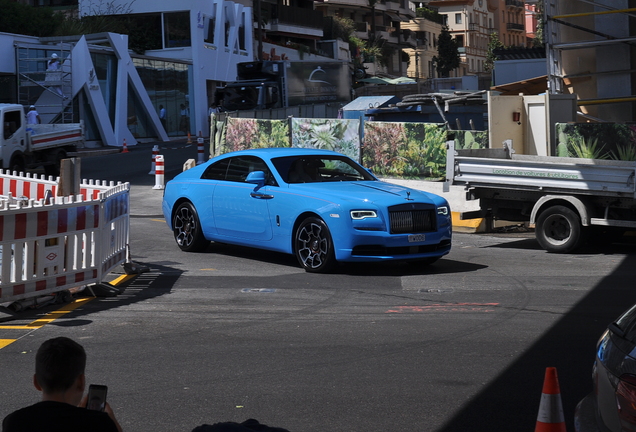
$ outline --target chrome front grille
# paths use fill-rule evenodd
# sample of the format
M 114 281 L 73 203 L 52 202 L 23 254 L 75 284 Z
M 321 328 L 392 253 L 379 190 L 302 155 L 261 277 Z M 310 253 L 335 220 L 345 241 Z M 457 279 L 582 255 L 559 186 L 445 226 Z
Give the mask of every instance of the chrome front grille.
M 422 210 L 407 210 L 389 211 L 391 234 L 415 233 L 431 232 L 436 230 L 435 217 L 435 210 L 431 209 L 426 209 Z

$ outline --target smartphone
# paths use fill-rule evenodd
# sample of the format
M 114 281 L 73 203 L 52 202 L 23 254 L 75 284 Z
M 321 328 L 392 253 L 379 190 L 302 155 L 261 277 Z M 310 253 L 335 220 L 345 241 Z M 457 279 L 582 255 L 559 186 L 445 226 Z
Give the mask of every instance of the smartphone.
M 107 390 L 107 386 L 103 385 L 90 384 L 88 392 L 87 405 L 87 409 L 95 410 L 100 411 L 104 411 L 106 402 Z

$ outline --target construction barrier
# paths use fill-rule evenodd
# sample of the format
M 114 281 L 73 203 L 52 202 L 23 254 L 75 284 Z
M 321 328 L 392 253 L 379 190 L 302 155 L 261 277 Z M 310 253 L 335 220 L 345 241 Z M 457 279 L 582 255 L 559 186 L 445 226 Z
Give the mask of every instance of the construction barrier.
M 152 189 L 160 189 L 158 190 L 164 189 L 164 181 L 165 183 L 164 174 L 164 155 L 157 155 L 155 159 L 156 163 L 155 185 Z
M 149 174 L 151 175 L 155 175 L 156 159 L 156 157 L 159 153 L 159 146 L 157 145 L 155 145 L 152 150 L 151 170 L 150 170 Z
M 11 175 L 0 170 L 0 304 L 42 296 L 80 286 L 102 282 L 102 278 L 127 259 L 129 239 L 129 183 L 118 184 L 83 180 L 80 185 L 80 195 L 57 197 L 58 184 L 53 179 L 28 175 Z

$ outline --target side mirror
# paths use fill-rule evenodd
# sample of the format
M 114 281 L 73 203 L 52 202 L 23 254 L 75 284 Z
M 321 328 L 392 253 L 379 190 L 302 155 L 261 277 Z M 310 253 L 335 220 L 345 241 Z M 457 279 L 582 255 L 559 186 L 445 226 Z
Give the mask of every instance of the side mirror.
M 249 183 L 257 185 L 257 187 L 260 187 L 264 186 L 266 180 L 265 177 L 265 173 L 262 171 L 254 171 L 249 173 L 246 179 L 246 182 Z

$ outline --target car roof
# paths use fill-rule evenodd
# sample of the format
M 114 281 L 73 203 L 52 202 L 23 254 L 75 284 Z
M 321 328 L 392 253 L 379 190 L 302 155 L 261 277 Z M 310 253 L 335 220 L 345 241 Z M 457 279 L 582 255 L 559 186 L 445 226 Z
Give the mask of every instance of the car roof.
M 256 149 L 247 149 L 223 154 L 222 157 L 227 157 L 241 155 L 252 155 L 270 159 L 272 158 L 290 156 L 324 155 L 337 156 L 344 156 L 343 154 L 328 150 L 304 148 L 260 148 Z

